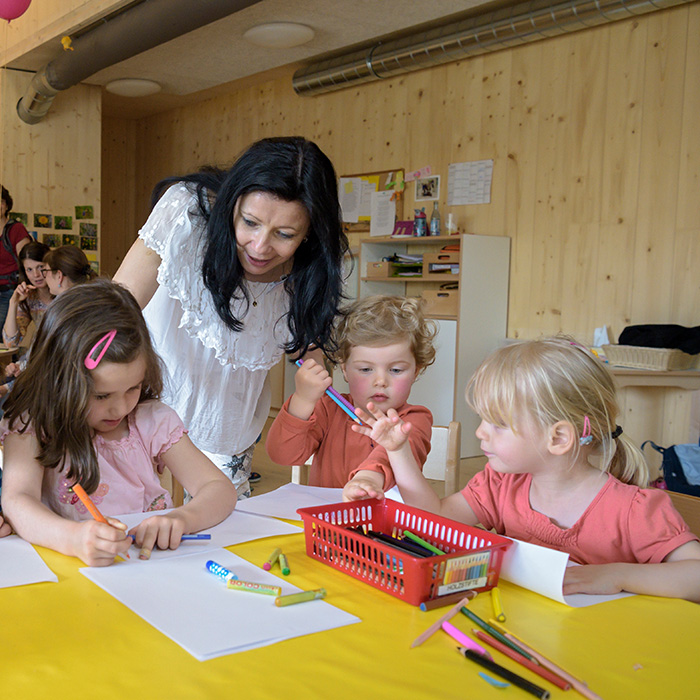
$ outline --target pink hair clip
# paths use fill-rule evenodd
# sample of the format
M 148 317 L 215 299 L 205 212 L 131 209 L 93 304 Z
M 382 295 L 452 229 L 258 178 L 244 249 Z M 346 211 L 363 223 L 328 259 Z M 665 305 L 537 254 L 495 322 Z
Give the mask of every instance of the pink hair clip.
M 106 334 L 94 345 L 85 358 L 84 363 L 87 369 L 94 370 L 99 364 L 104 355 L 116 336 L 117 330 L 113 329 Z M 104 345 L 95 359 L 93 356 L 104 342 Z
M 581 436 L 579 441 L 581 446 L 590 444 L 593 439 L 590 423 L 588 416 L 584 416 L 584 425 L 583 432 Z

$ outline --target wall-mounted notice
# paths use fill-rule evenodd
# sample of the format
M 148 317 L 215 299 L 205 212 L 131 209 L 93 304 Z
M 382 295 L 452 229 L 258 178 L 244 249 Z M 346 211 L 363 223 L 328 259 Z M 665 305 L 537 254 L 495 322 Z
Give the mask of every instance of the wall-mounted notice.
M 448 200 L 447 205 L 451 206 L 490 203 L 490 193 L 493 170 L 493 159 L 450 164 L 448 170 Z

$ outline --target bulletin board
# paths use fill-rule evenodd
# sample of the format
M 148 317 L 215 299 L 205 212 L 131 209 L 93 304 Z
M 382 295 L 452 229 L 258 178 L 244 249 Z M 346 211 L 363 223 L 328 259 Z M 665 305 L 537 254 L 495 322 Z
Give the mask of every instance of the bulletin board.
M 375 172 L 369 172 L 340 176 L 339 191 L 342 207 L 344 199 L 354 193 L 346 191 L 350 185 L 355 193 L 362 199 L 361 194 L 357 192 L 356 184 L 359 179 L 366 191 L 379 191 L 387 189 L 394 189 L 394 183 L 400 183 L 403 188 L 404 168 L 395 168 L 397 169 Z M 346 221 L 344 216 L 343 226 L 346 233 L 367 233 L 370 229 L 369 203 L 362 200 L 360 207 L 360 215 L 358 221 Z M 403 191 L 398 191 L 395 199 L 396 207 L 396 220 L 403 220 Z

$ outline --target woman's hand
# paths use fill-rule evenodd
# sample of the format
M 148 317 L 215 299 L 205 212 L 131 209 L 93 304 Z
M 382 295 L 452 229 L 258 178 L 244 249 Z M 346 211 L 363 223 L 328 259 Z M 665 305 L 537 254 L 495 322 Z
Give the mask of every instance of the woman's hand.
M 149 559 L 152 551 L 156 546 L 160 549 L 178 549 L 186 527 L 185 518 L 177 509 L 170 513 L 147 518 L 129 532 L 134 538 L 134 544 L 140 548 L 139 558 L 145 560 Z
M 73 551 L 87 566 L 107 566 L 112 564 L 116 556 L 124 556 L 131 545 L 131 538 L 126 536 L 126 525 L 113 518 L 107 518 L 108 524 L 103 523 L 93 520 L 84 521 L 79 524 L 75 532 L 73 544 Z
M 37 289 L 32 285 L 28 284 L 27 282 L 21 282 L 15 289 L 9 303 L 13 303 L 16 305 L 26 300 L 28 296 L 31 291 Z
M 406 444 L 412 427 L 411 423 L 402 421 L 395 409 L 389 409 L 386 414 L 371 402 L 369 402 L 366 411 L 359 408 L 355 410 L 356 415 L 367 425 L 352 424 L 351 429 L 356 432 L 365 435 L 385 449 L 388 453 L 397 451 Z

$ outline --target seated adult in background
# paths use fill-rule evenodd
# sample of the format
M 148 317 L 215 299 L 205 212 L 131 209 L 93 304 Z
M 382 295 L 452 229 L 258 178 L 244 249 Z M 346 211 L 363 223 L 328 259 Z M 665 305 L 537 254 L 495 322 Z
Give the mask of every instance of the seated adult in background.
M 44 273 L 47 285 L 52 295 L 57 296 L 71 287 L 94 279 L 96 274 L 91 267 L 85 253 L 74 245 L 64 245 L 49 251 L 44 257 Z
M 1 190 L 0 215 L 0 228 L 2 232 L 0 248 L 0 324 L 4 325 L 10 300 L 19 280 L 19 267 L 18 256 L 21 249 L 32 240 L 25 227 L 21 222 L 8 220 L 8 213 L 12 210 L 13 200 L 7 189 L 2 185 Z
M 23 246 L 19 253 L 20 271 L 20 282 L 14 291 L 10 299 L 7 316 L 3 328 L 3 342 L 10 348 L 18 347 L 27 333 L 27 329 L 32 321 L 38 326 L 48 305 L 53 297 L 46 283 L 44 276 L 44 256 L 50 251 L 49 247 L 35 240 Z

